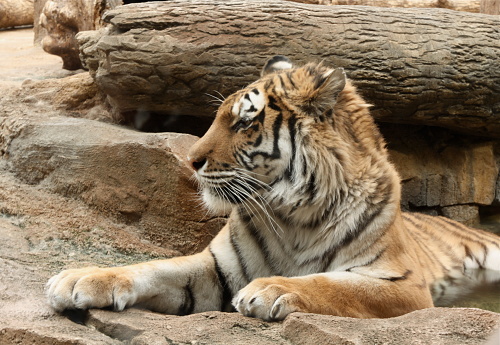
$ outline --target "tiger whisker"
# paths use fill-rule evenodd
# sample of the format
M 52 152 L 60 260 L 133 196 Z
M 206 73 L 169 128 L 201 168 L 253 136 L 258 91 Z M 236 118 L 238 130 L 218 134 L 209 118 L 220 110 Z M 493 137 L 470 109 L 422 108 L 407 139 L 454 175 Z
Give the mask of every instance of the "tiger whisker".
M 257 196 L 258 199 L 262 201 L 263 204 L 259 203 L 257 199 L 252 195 L 245 191 L 251 200 L 253 200 L 259 207 L 267 217 L 271 226 L 272 227 L 274 232 L 279 236 L 281 235 L 279 233 L 276 228 L 277 226 L 281 233 L 283 233 L 283 229 L 281 227 L 276 221 L 273 216 L 274 216 L 274 211 L 272 217 L 270 213 L 269 214 L 268 208 L 272 210 L 271 206 L 269 204 L 258 192 L 255 188 L 248 184 L 245 180 L 241 179 L 236 179 L 237 181 L 238 182 L 242 184 Z M 269 207 L 264 207 L 267 205 Z
M 226 97 L 221 94 L 218 90 L 214 90 L 214 92 L 215 92 L 219 95 L 222 100 L 226 100 Z
M 207 93 L 203 93 L 206 95 L 213 98 L 212 102 L 216 101 L 217 102 L 220 104 L 222 104 L 224 101 L 225 100 L 224 97 L 220 98 L 214 95 Z
M 243 169 L 235 168 L 235 169 L 237 172 L 237 176 L 238 176 L 249 181 L 261 186 L 266 190 L 269 191 L 274 191 L 274 188 L 270 186 L 270 185 L 251 176 L 244 170 Z M 259 175 L 264 176 L 266 175 L 256 174 Z
M 261 215 L 256 206 L 257 206 L 262 210 L 264 214 L 267 218 L 274 232 L 277 236 L 281 237 L 281 235 L 273 224 L 273 221 L 279 229 L 280 229 L 282 233 L 283 231 L 279 225 L 274 220 L 269 214 L 267 210 L 251 195 L 246 191 L 245 191 L 240 187 L 233 184 L 231 186 L 236 189 L 239 193 L 239 195 L 243 195 L 247 197 L 246 198 L 251 200 L 253 201 L 255 205 L 248 203 L 247 204 L 249 207 L 252 206 L 252 208 L 259 217 L 263 223 L 266 223 L 266 221 L 262 214 Z M 243 199 L 242 204 L 246 203 Z

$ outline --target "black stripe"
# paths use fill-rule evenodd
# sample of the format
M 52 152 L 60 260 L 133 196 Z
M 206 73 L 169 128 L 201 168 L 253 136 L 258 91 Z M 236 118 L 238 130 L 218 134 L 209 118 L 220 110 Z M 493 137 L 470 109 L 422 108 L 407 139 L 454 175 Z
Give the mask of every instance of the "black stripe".
M 385 248 L 380 251 L 372 258 L 365 263 L 360 265 L 354 266 L 347 269 L 346 270 L 347 272 L 351 272 L 352 269 L 360 267 L 365 267 L 370 265 L 374 263 L 378 260 L 379 260 L 386 250 L 386 248 Z M 371 248 L 371 245 L 370 246 Z
M 407 270 L 402 276 L 399 276 L 387 278 L 381 278 L 379 279 L 387 280 L 393 282 L 402 280 L 406 280 L 407 279 L 409 275 L 413 273 L 411 270 Z
M 483 263 L 480 263 L 476 256 L 474 255 L 472 251 L 469 247 L 468 245 L 464 244 L 465 254 L 466 257 L 474 261 L 478 264 L 479 268 L 484 268 L 484 261 L 486 260 L 483 260 Z M 486 248 L 484 258 L 486 258 L 487 253 L 487 249 Z M 465 268 L 465 262 L 464 264 L 464 270 Z
M 272 109 L 276 111 L 280 111 L 280 113 L 282 109 L 277 105 L 277 101 L 276 100 L 273 96 L 269 96 L 268 99 L 268 106 Z
M 420 232 L 416 231 L 409 231 L 410 235 L 420 248 L 422 253 L 426 256 L 429 261 L 429 264 L 434 265 L 439 264 L 440 268 L 441 266 L 442 273 L 446 275 L 450 271 L 443 264 L 435 255 L 425 244 L 426 240 L 422 238 L 422 235 L 426 235 Z M 431 269 L 426 270 L 432 275 L 432 281 L 436 281 L 436 277 Z
M 255 117 L 255 121 L 256 119 L 259 123 L 263 124 L 265 117 L 266 113 L 265 115 L 265 109 L 266 108 L 262 109 L 260 113 Z
M 288 169 L 287 168 L 289 179 L 293 175 L 294 171 L 296 155 L 296 144 L 295 140 L 296 134 L 296 127 L 297 119 L 295 116 L 291 116 L 288 121 L 288 126 L 290 139 L 291 147 L 291 156 Z
M 230 242 L 236 254 L 238 261 L 238 263 L 240 267 L 243 274 L 245 280 L 247 285 L 252 280 L 248 271 L 248 268 L 246 264 L 240 248 L 235 238 L 236 234 L 231 225 L 230 230 Z
M 380 207 L 379 207 L 369 216 L 364 216 L 358 223 L 358 225 L 341 240 L 340 243 L 333 248 L 324 260 L 324 270 L 328 269 L 327 268 L 336 257 L 338 252 L 348 246 L 364 232 L 375 219 L 381 213 L 385 206 L 385 202 L 382 202 Z M 386 228 L 383 233 L 380 234 L 380 238 L 385 234 Z
M 284 93 L 285 97 L 289 97 L 288 96 L 287 88 L 281 74 L 278 75 L 278 76 L 281 83 L 282 89 Z
M 291 71 L 288 71 L 286 74 L 290 83 L 293 88 L 297 89 L 296 85 L 293 81 L 293 75 Z
M 273 133 L 274 137 L 273 148 L 272 152 L 270 153 L 262 151 L 257 151 L 249 153 L 244 153 L 253 161 L 256 156 L 263 156 L 264 158 L 271 159 L 279 159 L 281 156 L 281 154 L 278 143 L 279 141 L 279 133 L 283 120 L 283 116 L 280 112 L 276 118 L 274 123 L 273 126 Z
M 253 168 L 244 158 L 242 154 L 243 153 L 248 156 L 245 151 L 241 151 L 241 153 L 237 151 L 236 151 L 234 155 L 235 158 L 240 165 L 242 165 L 246 169 L 251 171 Z
M 454 252 L 452 247 L 434 234 L 434 233 L 427 231 L 426 228 L 414 221 L 408 213 L 402 213 L 403 219 L 413 225 L 415 229 L 416 229 L 424 233 L 431 238 L 434 243 L 441 243 L 437 248 L 439 249 L 443 248 L 447 249 L 445 251 L 441 250 L 441 252 L 449 257 L 454 261 L 458 263 L 459 261 L 460 263 L 464 260 L 459 259 Z
M 191 286 L 191 282 L 190 279 L 184 288 L 184 299 L 183 303 L 179 308 L 177 315 L 181 316 L 185 315 L 189 315 L 193 313 L 195 306 L 196 301 L 195 300 L 192 290 Z
M 256 147 L 260 146 L 262 142 L 263 136 L 264 135 L 260 134 L 259 135 L 255 141 L 253 145 L 255 147 Z
M 309 195 L 308 201 L 311 202 L 313 201 L 316 195 L 316 177 L 314 172 L 311 172 L 309 180 L 306 186 L 307 186 L 307 192 Z
M 214 259 L 215 269 L 217 275 L 219 286 L 222 291 L 220 298 L 220 304 L 219 311 L 234 311 L 234 307 L 233 307 L 231 302 L 232 300 L 233 294 L 227 282 L 226 277 L 222 271 L 218 262 L 218 261 L 211 248 L 209 246 L 209 251 L 213 258 Z
M 369 216 L 365 213 L 356 226 L 354 230 L 347 234 L 342 240 L 339 245 L 339 248 L 345 247 L 352 243 L 355 239 L 359 237 L 361 233 L 365 231 L 381 213 L 386 205 L 388 199 L 388 195 Z
M 274 266 L 272 265 L 272 261 L 270 252 L 268 247 L 264 239 L 259 232 L 252 223 L 247 223 L 246 225 L 249 233 L 254 239 L 258 245 L 258 247 L 261 251 L 265 261 L 270 269 L 272 273 L 272 275 L 282 275 L 280 271 Z
M 273 81 L 272 79 L 268 79 L 265 84 L 264 87 L 265 92 L 268 93 L 270 88 L 271 88 L 271 85 L 273 85 Z
M 470 228 L 460 223 L 452 221 L 444 217 L 433 217 L 437 221 L 443 221 L 448 224 L 454 227 L 457 230 L 455 231 L 449 228 L 446 228 L 453 233 L 465 239 L 479 244 L 486 250 L 486 245 L 480 241 L 485 241 L 490 243 L 500 248 L 498 241 L 496 241 L 488 236 L 483 236 L 488 233 L 481 232 L 476 229 Z M 477 237 L 475 238 L 469 237 L 474 235 Z

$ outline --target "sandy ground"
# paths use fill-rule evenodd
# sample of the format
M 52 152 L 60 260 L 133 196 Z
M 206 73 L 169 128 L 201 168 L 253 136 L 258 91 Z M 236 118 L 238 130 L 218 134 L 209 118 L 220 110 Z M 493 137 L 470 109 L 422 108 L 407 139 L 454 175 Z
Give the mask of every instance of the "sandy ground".
M 67 71 L 62 70 L 62 61 L 60 57 L 46 53 L 41 47 L 33 45 L 34 37 L 32 28 L 23 28 L 25 29 L 6 30 L 0 31 L 0 76 L 2 83 L 1 87 L 10 86 L 20 86 L 23 81 L 27 79 L 43 79 L 57 77 L 62 77 L 69 74 Z

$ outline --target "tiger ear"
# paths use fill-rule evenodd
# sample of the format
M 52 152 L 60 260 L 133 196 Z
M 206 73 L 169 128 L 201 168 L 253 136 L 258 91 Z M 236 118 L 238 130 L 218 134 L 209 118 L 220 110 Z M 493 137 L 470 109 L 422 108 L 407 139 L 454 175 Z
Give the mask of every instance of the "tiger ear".
M 335 69 L 329 69 L 322 73 L 317 75 L 314 79 L 314 90 L 311 95 L 310 102 L 315 104 L 309 104 L 321 111 L 326 110 L 334 105 L 340 92 L 345 88 L 346 82 L 346 75 L 343 68 L 337 68 Z
M 290 59 L 285 56 L 281 55 L 277 55 L 267 60 L 261 72 L 261 77 L 279 71 L 293 68 L 293 65 Z

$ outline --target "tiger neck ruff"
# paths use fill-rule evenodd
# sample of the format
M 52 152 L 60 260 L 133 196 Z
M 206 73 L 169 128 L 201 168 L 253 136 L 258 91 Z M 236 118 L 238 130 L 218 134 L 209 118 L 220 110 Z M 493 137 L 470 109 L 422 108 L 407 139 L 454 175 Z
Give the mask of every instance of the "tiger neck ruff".
M 259 80 L 223 100 L 213 124 L 208 131 L 190 150 L 188 159 L 199 182 L 204 204 L 211 210 L 230 210 L 231 214 L 226 225 L 203 252 L 194 255 L 121 267 L 66 270 L 50 279 L 47 291 L 49 302 L 56 310 L 113 306 L 117 310 L 136 305 L 165 313 L 181 315 L 210 310 L 237 310 L 245 315 L 270 320 L 281 320 L 294 311 L 367 318 L 395 316 L 430 306 L 449 291 L 468 288 L 461 278 L 471 276 L 472 272 L 500 272 L 500 237 L 467 227 L 448 219 L 400 212 L 400 179 L 389 160 L 384 141 L 369 112 L 369 107 L 359 95 L 342 70 L 315 63 L 295 67 L 286 57 L 278 56 L 267 61 Z

